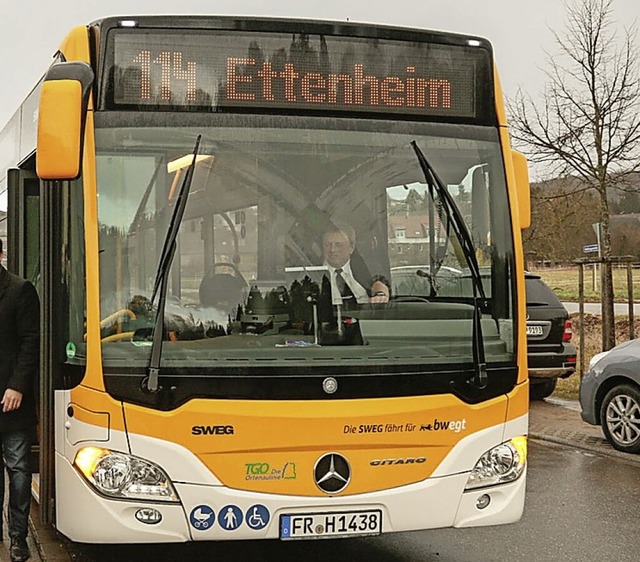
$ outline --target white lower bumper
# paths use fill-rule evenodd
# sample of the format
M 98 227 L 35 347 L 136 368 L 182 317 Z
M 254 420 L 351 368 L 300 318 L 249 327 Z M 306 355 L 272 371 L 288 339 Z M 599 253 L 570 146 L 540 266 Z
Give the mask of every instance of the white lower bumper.
M 309 513 L 380 509 L 383 516 L 382 533 L 445 527 L 464 527 L 510 523 L 518 520 L 522 515 L 526 472 L 514 483 L 462 493 L 469 474 L 463 474 L 431 479 L 405 487 L 344 498 L 314 498 L 260 494 L 229 489 L 221 486 L 207 486 L 175 483 L 182 504 L 148 503 L 107 499 L 95 493 L 72 466 L 63 457 L 57 457 L 57 527 L 65 536 L 77 542 L 98 543 L 135 543 L 180 542 L 195 540 L 239 540 L 279 538 L 280 515 Z M 143 507 L 156 509 L 161 515 L 161 521 L 155 524 L 142 523 L 135 515 Z M 264 525 L 251 526 L 248 520 L 257 505 Z M 491 500 L 485 509 L 477 508 L 477 499 L 487 493 Z M 197 518 L 203 513 L 210 516 L 204 525 Z

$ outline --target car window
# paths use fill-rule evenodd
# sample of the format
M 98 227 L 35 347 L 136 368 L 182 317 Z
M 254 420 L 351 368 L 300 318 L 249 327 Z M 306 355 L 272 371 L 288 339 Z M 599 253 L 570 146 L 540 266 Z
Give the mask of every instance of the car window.
M 561 307 L 563 306 L 561 302 L 549 287 L 538 277 L 526 277 L 525 280 L 527 306 L 541 306 L 546 305 L 554 307 Z

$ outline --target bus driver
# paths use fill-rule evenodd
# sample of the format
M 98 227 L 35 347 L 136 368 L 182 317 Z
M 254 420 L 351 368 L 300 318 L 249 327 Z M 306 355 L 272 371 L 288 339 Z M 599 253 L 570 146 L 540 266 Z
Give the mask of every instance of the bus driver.
M 324 263 L 328 270 L 331 287 L 332 305 L 340 304 L 348 306 L 352 304 L 379 303 L 387 303 L 390 295 L 389 287 L 382 276 L 373 277 L 368 271 L 364 262 L 351 259 L 356 246 L 356 237 L 354 229 L 349 224 L 339 223 L 331 223 L 323 235 L 322 247 Z

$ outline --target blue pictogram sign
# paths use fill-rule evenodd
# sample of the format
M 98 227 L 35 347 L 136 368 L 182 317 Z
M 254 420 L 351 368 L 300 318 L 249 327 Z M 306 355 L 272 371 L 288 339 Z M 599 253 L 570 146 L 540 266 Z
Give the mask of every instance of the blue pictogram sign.
M 256 504 L 249 508 L 246 513 L 245 517 L 247 525 L 252 529 L 257 530 L 263 529 L 269 523 L 270 517 L 270 512 L 264 505 Z
M 192 510 L 190 514 L 190 524 L 196 529 L 202 531 L 209 529 L 215 524 L 215 514 L 213 509 L 206 505 L 199 505 Z
M 223 530 L 232 531 L 238 528 L 243 523 L 243 514 L 240 508 L 235 505 L 227 505 L 220 510 L 218 514 L 218 523 Z

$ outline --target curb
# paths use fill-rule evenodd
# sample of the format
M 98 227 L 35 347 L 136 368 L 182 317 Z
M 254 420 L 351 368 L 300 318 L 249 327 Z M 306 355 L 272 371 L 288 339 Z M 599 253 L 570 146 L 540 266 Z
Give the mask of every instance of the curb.
M 581 409 L 578 401 L 553 397 L 549 397 L 542 402 L 546 410 L 541 410 L 540 413 L 546 412 L 547 416 L 541 415 L 538 421 L 536 421 L 537 416 L 530 411 L 529 424 L 529 438 L 553 443 L 597 454 L 614 458 L 636 465 L 640 465 L 640 455 L 622 452 L 615 449 L 605 438 L 600 427 L 588 424 L 581 419 L 580 415 Z M 534 409 L 534 404 L 530 410 Z
M 534 431 L 529 433 L 529 437 L 536 440 L 549 442 L 578 449 L 601 455 L 615 458 L 619 460 L 623 460 L 629 463 L 640 465 L 640 455 L 636 455 L 615 450 L 611 447 L 608 448 L 601 445 L 591 446 L 585 443 L 581 443 L 574 440 L 558 437 L 544 433 Z M 606 442 L 603 437 L 603 441 Z
M 32 548 L 32 556 L 30 560 L 34 561 L 37 560 L 51 562 L 71 562 L 73 559 L 67 549 L 65 539 L 56 531 L 52 527 L 44 526 L 40 523 L 40 513 L 39 504 L 32 498 L 29 522 L 29 534 L 32 539 L 39 558 L 36 558 Z

